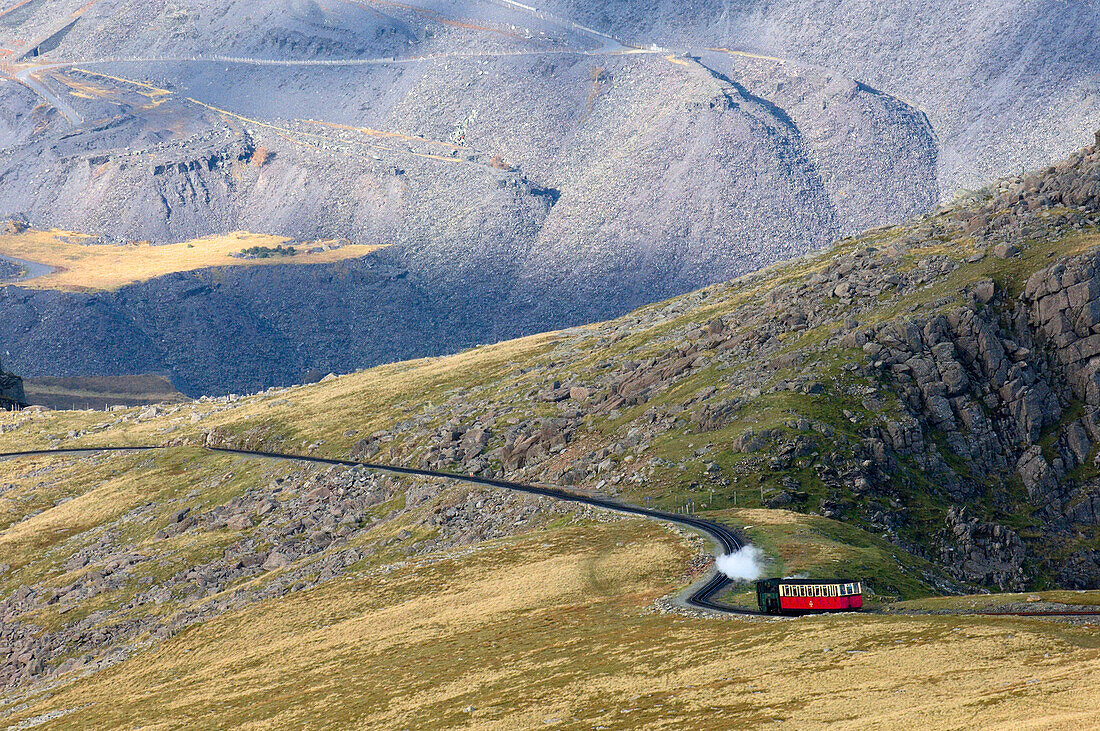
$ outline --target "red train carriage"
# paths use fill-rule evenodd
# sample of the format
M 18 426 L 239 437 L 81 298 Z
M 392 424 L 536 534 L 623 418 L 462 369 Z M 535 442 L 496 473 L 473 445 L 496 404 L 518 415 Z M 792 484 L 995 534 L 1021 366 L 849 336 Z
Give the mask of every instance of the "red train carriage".
M 831 581 L 796 579 L 764 579 L 756 582 L 758 601 L 761 611 L 770 614 L 801 614 L 848 611 L 859 611 L 863 604 L 861 583 L 854 581 Z

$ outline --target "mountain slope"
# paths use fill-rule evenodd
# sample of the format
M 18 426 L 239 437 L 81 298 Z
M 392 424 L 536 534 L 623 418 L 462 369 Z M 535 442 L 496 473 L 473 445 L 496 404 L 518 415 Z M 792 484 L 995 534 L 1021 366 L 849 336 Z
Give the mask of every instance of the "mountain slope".
M 11 721 L 123 724 L 155 715 L 181 723 L 289 723 L 318 717 L 393 723 L 424 712 L 447 723 L 478 711 L 486 696 L 465 686 L 439 697 L 440 678 L 493 666 L 491 721 L 521 719 L 550 682 L 565 714 L 602 720 L 609 705 L 575 683 L 634 687 L 638 659 L 679 667 L 696 652 L 719 658 L 722 678 L 746 648 L 789 669 L 790 657 L 853 643 L 863 689 L 847 718 L 882 692 L 882 667 L 898 670 L 899 632 L 913 644 L 906 686 L 939 688 L 943 723 L 956 718 L 958 684 L 942 682 L 943 668 L 1003 667 L 1013 703 L 1027 678 L 1061 679 L 1045 665 L 1024 678 L 1013 660 L 1048 656 L 1074 662 L 1067 694 L 1090 682 L 1096 649 L 1070 625 L 1047 629 L 984 617 L 912 617 L 911 612 L 1094 605 L 1100 580 L 1100 344 L 1100 141 L 1041 173 L 1001 182 L 930 215 L 843 241 L 831 250 L 643 308 L 616 320 L 254 394 L 120 410 L 0 414 L 0 451 L 161 444 L 152 451 L 28 456 L 5 461 L 0 494 L 0 681 L 7 687 L 0 709 Z M 436 478 L 395 477 L 365 470 L 211 452 L 207 445 L 321 455 L 560 485 L 742 526 L 766 557 L 766 573 L 859 578 L 875 611 L 905 616 L 809 619 L 797 624 L 725 622 L 703 628 L 698 617 L 675 617 L 671 593 L 709 563 L 702 546 L 643 522 Z M 335 676 L 369 682 L 383 665 L 394 680 L 381 691 L 314 707 Z M 159 690 L 164 676 L 217 666 L 217 682 L 190 673 L 183 716 Z M 1077 590 L 1023 596 L 923 599 L 933 594 L 1054 586 Z M 768 702 L 795 703 L 807 685 L 769 690 Z M 686 724 L 714 711 L 709 703 L 673 711 Z M 1031 696 L 1011 716 L 1055 712 Z M 713 676 L 702 670 L 670 685 L 678 693 Z M 751 604 L 751 588 L 738 583 L 725 599 Z M 628 662 L 606 659 L 629 636 Z M 890 689 L 891 708 L 908 709 L 910 701 Z M 287 687 L 271 704 L 250 700 Z M 1073 700 L 1063 718 L 1080 719 Z M 649 698 L 645 714 L 666 702 Z
M 377 286 L 323 290 L 322 299 L 368 302 L 357 318 L 375 324 L 375 342 L 352 355 L 306 333 L 310 323 L 267 320 L 260 329 L 280 332 L 282 369 L 272 368 L 263 344 L 245 340 L 235 355 L 239 372 L 220 376 L 171 352 L 174 332 L 113 301 L 98 309 L 121 313 L 119 322 L 101 321 L 92 330 L 139 330 L 145 335 L 119 349 L 74 356 L 76 332 L 13 333 L 12 352 L 27 353 L 46 338 L 57 344 L 50 357 L 18 356 L 27 375 L 86 376 L 168 371 L 188 393 L 221 393 L 295 382 L 306 371 L 357 367 L 616 316 L 636 307 L 826 245 L 839 236 L 928 210 L 938 198 L 936 136 L 923 114 L 897 99 L 834 73 L 704 50 L 676 53 L 630 47 L 570 20 L 514 4 L 480 1 L 425 4 L 362 2 L 163 3 L 47 1 L 22 6 L 0 17 L 0 46 L 11 52 L 1 69 L 0 114 L 0 213 L 41 229 L 62 228 L 99 237 L 88 241 L 173 243 L 240 230 L 304 240 L 339 238 L 394 250 L 360 268 L 401 266 L 408 272 L 389 301 L 420 302 L 422 307 L 403 313 L 373 299 Z M 196 330 L 216 330 L 221 302 L 213 298 L 208 320 L 194 307 Z M 298 273 L 273 284 L 280 297 L 297 300 Z M 128 357 L 145 339 L 168 344 L 145 359 Z M 254 295 L 240 304 L 261 316 L 268 306 Z M 435 324 L 460 321 L 462 333 Z M 337 269 L 312 282 L 339 278 Z M 170 292 L 172 281 L 150 286 Z
M 379 362 L 438 353 L 605 317 L 811 249 L 889 215 L 911 215 L 933 204 L 934 143 L 922 115 L 849 82 L 823 89 L 824 77 L 791 78 L 785 92 L 801 106 L 791 116 L 753 91 L 769 75 L 742 74 L 722 57 L 699 61 L 646 56 L 596 61 L 566 56 L 495 63 L 491 88 L 459 92 L 484 61 L 451 61 L 403 74 L 415 78 L 390 116 L 370 124 L 413 132 L 400 141 L 375 131 L 298 122 L 273 130 L 200 108 L 193 123 L 214 122 L 219 131 L 178 140 L 155 133 L 136 117 L 55 145 L 49 175 L 11 152 L 13 186 L 0 189 L 9 211 L 30 205 L 29 220 L 109 236 L 171 238 L 238 228 L 310 238 L 320 235 L 388 245 L 385 251 L 358 262 L 257 273 L 211 271 L 156 280 L 109 295 L 85 295 L 81 330 L 47 314 L 74 298 L 8 289 L 3 337 L 26 375 L 69 376 L 169 372 L 187 394 L 223 393 L 298 382 L 308 370 L 344 372 Z M 520 93 L 533 74 L 570 90 L 552 105 Z M 205 339 L 197 354 L 190 344 L 198 332 L 215 332 L 237 319 L 250 321 L 234 340 Z M 220 91 L 212 106 L 241 109 L 249 119 L 267 114 L 258 98 L 222 98 Z M 92 348 L 74 346 L 86 330 L 115 333 Z M 352 101 L 329 112 L 333 126 L 354 120 Z M 176 94 L 156 108 L 167 116 L 188 107 Z M 593 68 L 608 76 L 589 104 Z M 271 76 L 313 90 L 318 79 L 294 83 L 290 71 Z M 150 340 L 159 346 L 139 359 L 130 355 Z M 137 147 L 125 137 L 140 132 L 155 135 Z M 449 143 L 460 121 L 465 147 Z M 509 113 L 530 122 L 499 127 Z M 561 147 L 543 149 L 564 128 Z M 108 154 L 94 153 L 93 143 L 112 145 Z M 351 72 L 325 71 L 352 84 Z M 223 281 L 231 297 L 218 296 Z
M 1091 314 L 1100 203 L 1100 144 L 1032 177 L 999 183 L 976 197 L 901 226 L 872 231 L 824 253 L 649 307 L 608 323 L 469 351 L 453 358 L 388 366 L 298 390 L 273 392 L 208 408 L 173 426 L 122 417 L 104 423 L 94 414 L 71 418 L 100 426 L 13 436 L 37 444 L 92 444 L 121 439 L 197 441 L 292 451 L 311 444 L 322 453 L 595 487 L 675 509 L 691 499 L 714 508 L 750 505 L 791 506 L 850 521 L 944 567 L 960 580 L 1010 588 L 1041 585 L 1094 586 L 1100 575 L 1094 456 L 1100 437 Z
M 548 0 L 542 6 L 641 44 L 655 41 L 667 47 L 725 46 L 822 67 L 855 78 L 913 104 L 927 113 L 941 143 L 940 184 L 946 194 L 962 187 L 978 187 L 989 179 L 1049 164 L 1065 155 L 1094 128 L 1100 109 L 1100 6 L 1093 0 L 1069 3 L 1058 0 L 1028 0 L 1010 3 L 987 0 L 941 2 L 937 0 L 886 4 L 854 0 L 751 0 L 744 2 L 709 0 L 687 4 L 666 0 L 584 2 Z

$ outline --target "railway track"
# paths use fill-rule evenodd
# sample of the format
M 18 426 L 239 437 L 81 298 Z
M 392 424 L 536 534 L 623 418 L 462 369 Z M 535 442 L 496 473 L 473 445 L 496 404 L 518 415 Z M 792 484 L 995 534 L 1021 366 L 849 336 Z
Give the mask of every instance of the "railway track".
M 718 523 L 693 516 L 666 512 L 608 499 L 585 495 L 556 488 L 482 477 L 476 475 L 425 470 L 393 465 L 271 452 L 211 447 L 205 447 L 211 452 L 258 458 L 274 459 L 335 466 L 357 467 L 398 475 L 440 478 L 501 489 L 599 508 L 624 514 L 653 519 L 678 525 L 704 534 L 713 540 L 723 553 L 731 553 L 741 549 L 746 544 L 735 531 Z M 728 606 L 719 602 L 714 598 L 731 582 L 714 567 L 710 578 L 691 592 L 685 600 L 688 605 L 702 610 L 726 614 L 756 615 L 760 612 Z M 90 454 L 110 452 L 137 452 L 161 450 L 165 447 L 151 446 L 53 449 L 0 453 L 0 459 L 37 456 Z
M 661 511 L 604 498 L 593 497 L 556 488 L 482 477 L 476 475 L 435 471 L 377 463 L 271 452 L 212 447 L 205 447 L 208 451 L 239 456 L 300 462 L 334 466 L 360 467 L 374 471 L 407 476 L 433 477 L 524 493 L 671 523 L 708 535 L 725 554 L 739 550 L 747 544 L 735 531 L 716 522 L 693 516 Z M 723 614 L 764 616 L 760 612 L 721 604 L 715 598 L 731 581 L 713 567 L 711 576 L 684 599 L 687 604 L 698 609 Z M 0 459 L 39 456 L 157 451 L 167 448 L 162 446 L 114 446 L 110 447 L 68 448 L 0 453 Z M 1066 611 L 1062 610 L 1018 611 L 959 611 L 958 616 L 1025 617 L 1043 617 L 1047 618 L 1100 616 L 1100 610 Z
M 1100 611 L 1089 610 L 1077 611 L 1055 611 L 989 611 L 964 613 L 964 616 L 1004 616 L 1027 617 L 1064 617 L 1100 616 Z

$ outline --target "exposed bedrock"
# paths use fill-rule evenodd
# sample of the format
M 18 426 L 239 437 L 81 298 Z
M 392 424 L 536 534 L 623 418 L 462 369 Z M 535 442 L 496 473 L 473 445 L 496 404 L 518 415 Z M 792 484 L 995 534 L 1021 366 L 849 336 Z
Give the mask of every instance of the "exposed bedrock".
M 296 145 L 258 125 L 245 128 L 168 101 L 159 108 L 183 115 L 195 129 L 182 137 L 143 118 L 124 116 L 79 134 L 48 132 L 50 166 L 41 165 L 37 140 L 0 153 L 0 210 L 37 226 L 69 228 L 112 238 L 170 241 L 240 229 L 294 237 L 338 237 L 391 247 L 364 260 L 334 265 L 175 275 L 108 294 L 64 295 L 9 290 L 0 301 L 0 332 L 16 366 L 29 376 L 166 371 L 186 393 L 217 393 L 294 382 L 310 371 L 346 371 L 388 360 L 445 353 L 466 346 L 603 319 L 827 245 L 841 235 L 924 211 L 936 201 L 934 135 L 920 111 L 840 77 L 736 65 L 720 54 L 704 53 L 675 64 L 661 57 L 592 60 L 575 54 L 542 58 L 441 61 L 438 67 L 405 71 L 401 115 L 371 123 L 417 133 L 399 142 L 347 129 L 320 143 L 318 125 L 284 123 L 310 145 Z M 331 71 L 269 72 L 299 102 L 327 82 L 395 81 L 392 70 L 357 71 L 355 77 Z M 214 101 L 261 117 L 270 112 L 260 99 L 225 91 Z M 324 111 L 335 123 L 350 122 L 369 98 L 344 108 L 340 100 Z M 564 90 L 552 98 L 527 94 L 532 80 Z

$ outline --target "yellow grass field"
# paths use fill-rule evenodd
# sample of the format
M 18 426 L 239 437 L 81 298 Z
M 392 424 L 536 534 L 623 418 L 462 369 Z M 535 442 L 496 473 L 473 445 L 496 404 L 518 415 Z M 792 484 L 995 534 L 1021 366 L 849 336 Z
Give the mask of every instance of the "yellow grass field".
M 1084 728 L 1095 722 L 1096 689 L 1100 687 L 1100 641 L 1094 628 L 1028 620 L 938 616 L 829 616 L 787 620 L 701 619 L 654 613 L 651 602 L 674 588 L 689 552 L 681 541 L 652 523 L 625 521 L 611 525 L 570 527 L 501 542 L 464 556 L 348 578 L 213 619 L 119 665 L 42 695 L 5 719 L 8 724 L 46 719 L 40 728 L 311 728 L 432 729 L 606 728 L 723 729 L 760 727 L 866 729 L 982 728 Z
M 176 272 L 185 272 L 207 267 L 329 263 L 366 255 L 381 247 L 362 245 L 348 245 L 330 251 L 264 259 L 239 259 L 229 255 L 254 246 L 274 247 L 290 241 L 284 237 L 239 232 L 165 245 L 151 245 L 145 242 L 128 245 L 87 245 L 78 243 L 83 235 L 59 230 L 42 231 L 28 230 L 20 234 L 0 235 L 0 254 L 48 265 L 55 269 L 54 273 L 25 282 L 23 286 L 70 291 L 114 290 L 129 284 Z

